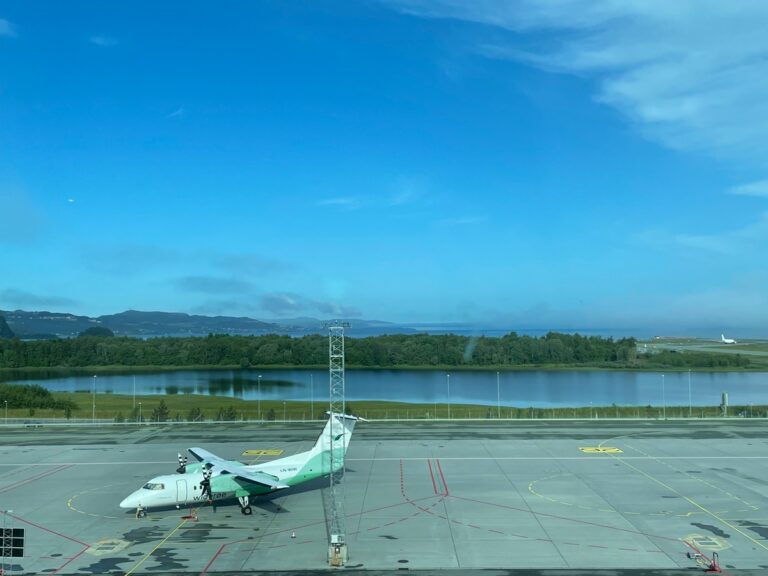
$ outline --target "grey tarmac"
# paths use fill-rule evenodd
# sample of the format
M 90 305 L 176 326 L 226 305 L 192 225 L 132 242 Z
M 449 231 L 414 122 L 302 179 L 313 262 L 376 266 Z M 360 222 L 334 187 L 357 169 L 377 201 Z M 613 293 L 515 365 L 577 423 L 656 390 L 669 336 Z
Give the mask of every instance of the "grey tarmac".
M 648 574 L 662 576 L 701 572 L 716 552 L 724 574 L 753 575 L 768 573 L 768 427 L 763 419 L 670 421 L 461 421 L 365 422 L 357 426 L 348 452 L 345 485 L 346 530 L 350 559 L 343 573 L 372 575 L 406 571 L 425 576 L 451 570 L 461 574 L 514 575 Z M 237 504 L 153 511 L 144 519 L 118 507 L 119 500 L 153 476 L 174 471 L 178 452 L 196 444 L 223 457 L 251 462 L 280 456 L 243 456 L 245 450 L 276 450 L 283 456 L 309 449 L 324 424 L 317 422 L 177 425 L 69 426 L 18 427 L 0 425 L 0 510 L 0 523 L 26 531 L 25 557 L 5 559 L 6 574 L 233 574 L 267 572 L 286 574 L 327 574 L 327 539 L 323 500 L 327 481 L 316 481 L 255 500 L 252 517 L 241 515 Z

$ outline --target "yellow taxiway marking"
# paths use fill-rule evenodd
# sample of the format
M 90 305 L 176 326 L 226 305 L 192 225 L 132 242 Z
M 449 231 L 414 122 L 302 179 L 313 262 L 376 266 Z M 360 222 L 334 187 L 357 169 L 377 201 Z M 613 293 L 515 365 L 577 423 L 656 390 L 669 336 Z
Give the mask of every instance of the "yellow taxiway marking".
M 128 576 L 138 569 L 150 556 L 172 536 L 186 523 L 188 522 L 188 519 L 183 519 L 175 528 L 136 564 L 128 571 L 124 575 Z
M 755 511 L 760 509 L 742 498 L 726 490 L 715 485 L 700 477 L 696 477 L 681 469 L 676 467 L 665 461 L 668 457 L 658 458 L 653 456 L 634 446 L 629 446 L 629 448 L 641 454 L 646 458 L 654 460 L 676 472 L 684 475 L 690 479 L 702 483 L 712 489 L 723 493 L 727 496 L 743 504 L 748 508 L 736 510 L 739 512 L 746 512 Z M 642 432 L 617 436 L 602 441 L 599 445 L 601 447 L 606 442 L 613 440 L 652 435 L 652 432 Z M 689 512 L 684 516 L 689 516 L 693 513 Z M 717 513 L 728 513 L 726 511 Z M 697 459 L 702 458 L 697 456 Z
M 106 488 L 113 486 L 115 484 L 111 484 L 103 486 L 82 491 L 74 495 L 67 501 L 67 505 L 69 509 L 75 512 L 97 518 L 120 519 L 117 517 L 107 515 L 103 515 L 95 514 L 83 511 L 79 509 L 74 506 L 74 501 L 80 496 L 87 493 Z
M 700 550 L 717 551 L 719 552 L 732 546 L 723 538 L 717 536 L 696 534 L 691 534 L 682 539 L 693 544 Z
M 712 489 L 718 491 L 748 507 L 748 509 L 736 510 L 740 512 L 756 511 L 760 508 L 751 504 L 742 498 L 728 491 L 709 482 L 703 478 L 696 477 L 666 462 L 659 462 L 675 472 L 682 474 L 691 479 L 702 483 Z M 633 446 L 628 447 L 654 460 L 654 457 L 640 449 Z
M 579 447 L 579 450 L 584 453 L 622 453 L 623 451 L 616 447 L 610 447 L 599 446 L 595 447 Z
M 242 456 L 279 456 L 285 451 L 281 449 L 254 449 L 252 450 L 245 450 L 242 454 Z
M 696 508 L 737 532 L 746 538 L 754 544 L 768 551 L 768 546 L 762 543 L 740 529 L 736 526 L 720 516 L 715 512 L 711 511 L 692 499 L 686 496 L 676 489 L 633 465 L 619 457 L 613 457 L 618 461 L 666 489 L 682 498 Z

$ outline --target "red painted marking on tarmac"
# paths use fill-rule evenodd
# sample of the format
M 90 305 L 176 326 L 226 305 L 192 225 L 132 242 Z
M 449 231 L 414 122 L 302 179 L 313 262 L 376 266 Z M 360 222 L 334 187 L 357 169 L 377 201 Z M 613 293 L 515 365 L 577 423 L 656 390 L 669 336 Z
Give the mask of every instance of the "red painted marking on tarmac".
M 629 529 L 572 518 L 548 513 L 538 512 L 527 509 L 464 497 L 454 495 L 453 498 L 500 508 L 504 509 L 517 511 L 533 515 L 559 519 L 581 524 L 623 532 L 640 535 L 652 538 L 669 541 L 679 542 L 680 540 L 672 537 L 657 535 L 636 530 Z
M 63 470 L 74 466 L 73 464 L 69 464 L 60 466 L 52 470 L 47 471 L 23 480 L 18 481 L 5 487 L 0 489 L 0 493 L 4 493 L 39 479 L 56 473 Z
M 431 461 L 430 459 L 427 459 L 428 466 L 434 492 L 437 496 L 438 492 L 438 491 L 433 471 Z
M 449 492 L 448 488 L 442 469 L 441 464 L 439 459 L 437 459 L 436 462 L 440 477 L 441 478 L 444 490 L 443 495 L 445 496 L 449 496 Z
M 56 574 L 63 570 L 68 565 L 83 554 L 87 550 L 91 547 L 91 545 L 75 538 L 70 537 L 30 521 L 10 513 L 4 512 L 5 515 L 25 524 L 29 525 L 67 540 L 80 544 L 83 548 L 78 553 L 71 557 L 64 563 L 54 570 L 51 574 Z
M 84 547 L 79 553 L 72 557 L 66 562 L 50 573 L 52 574 L 56 574 L 60 572 L 62 570 L 69 564 L 80 556 L 84 553 L 90 548 L 90 544 L 89 546 Z
M 79 544 L 85 546 L 90 547 L 90 544 L 74 538 L 65 535 L 30 521 L 10 513 L 3 512 L 8 516 L 28 525 L 33 526 L 44 531 Z
M 222 544 L 200 573 L 200 576 L 205 576 L 211 566 L 223 551 L 228 544 L 224 543 L 226 544 Z

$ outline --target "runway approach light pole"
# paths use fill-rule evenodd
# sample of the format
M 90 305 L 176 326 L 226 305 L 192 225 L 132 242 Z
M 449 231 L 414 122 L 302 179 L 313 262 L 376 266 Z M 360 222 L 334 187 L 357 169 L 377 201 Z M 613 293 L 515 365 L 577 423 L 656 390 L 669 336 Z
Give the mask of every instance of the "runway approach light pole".
M 328 524 L 329 545 L 328 550 L 328 561 L 331 566 L 344 566 L 348 559 L 345 529 L 344 494 L 344 472 L 345 466 L 344 457 L 346 429 L 342 421 L 336 419 L 333 414 L 345 414 L 345 366 L 344 327 L 350 327 L 349 323 L 336 320 L 325 324 L 329 331 L 329 399 L 330 414 L 328 464 L 330 483 L 326 507 L 326 517 Z

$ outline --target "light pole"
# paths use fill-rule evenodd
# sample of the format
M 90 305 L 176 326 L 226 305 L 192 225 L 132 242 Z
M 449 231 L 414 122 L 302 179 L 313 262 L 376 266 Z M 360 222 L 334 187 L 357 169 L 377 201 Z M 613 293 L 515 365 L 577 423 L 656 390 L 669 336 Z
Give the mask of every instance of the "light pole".
M 141 423 L 142 423 L 142 403 L 140 402 L 137 404 L 139 405 L 139 409 L 138 422 Z
M 497 370 L 496 374 L 497 392 L 497 418 L 501 419 L 500 418 L 500 388 L 499 373 Z
M 8 415 L 8 401 L 6 400 L 4 400 L 5 410 L 5 424 L 7 427 L 8 421 L 7 423 Z
M 689 406 L 689 418 L 691 418 L 692 412 L 692 406 L 691 385 L 691 369 L 689 369 L 688 372 L 688 384 Z
M 451 417 L 451 407 L 450 386 L 450 374 L 447 374 L 447 389 L 448 411 L 448 418 L 450 421 Z
M 96 387 L 96 380 L 97 376 L 95 375 L 93 376 L 92 397 L 92 423 L 95 423 L 95 407 Z
M 662 390 L 663 412 L 663 419 L 666 419 L 666 411 L 665 390 L 665 374 L 662 374 Z
M 134 374 L 133 379 L 133 409 L 135 409 L 136 405 L 136 377 Z
M 313 373 L 310 373 L 310 377 L 311 399 L 311 420 L 314 420 L 314 401 L 313 380 Z
M 259 374 L 257 378 L 258 380 L 258 387 L 257 391 L 258 399 L 258 405 L 257 410 L 258 414 L 258 418 L 261 422 L 261 395 L 260 388 L 262 375 Z
M 283 401 L 283 420 L 285 423 L 286 419 L 286 403 L 287 402 Z

